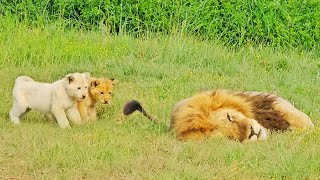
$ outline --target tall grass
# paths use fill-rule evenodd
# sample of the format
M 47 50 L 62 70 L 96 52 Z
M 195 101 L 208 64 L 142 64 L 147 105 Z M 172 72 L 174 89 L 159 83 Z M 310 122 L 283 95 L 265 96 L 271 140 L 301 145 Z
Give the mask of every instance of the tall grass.
M 207 0 L 203 1 L 191 0 L 180 1 L 174 0 L 163 0 L 159 1 L 149 0 L 140 1 L 134 0 L 125 1 L 119 0 L 93 0 L 89 1 L 69 0 L 48 0 L 44 1 L 24 0 L 3 0 L 0 6 L 0 14 L 7 16 L 12 15 L 32 25 L 41 26 L 58 20 L 64 22 L 65 27 L 73 27 L 89 29 L 95 29 L 102 26 L 108 27 L 108 31 L 116 34 L 124 31 L 135 36 L 140 36 L 152 33 L 159 33 L 166 34 L 178 31 L 184 34 L 193 35 L 197 36 L 202 39 L 218 39 L 230 46 L 241 46 L 262 43 L 273 47 L 282 48 L 319 49 L 320 35 L 320 1 L 316 0 L 303 1 L 299 0 L 282 1 L 276 0 L 258 0 L 245 1 L 233 0 L 229 1 L 213 0 Z
M 164 36 L 137 38 L 125 35 L 112 36 L 101 32 L 71 30 L 66 31 L 57 26 L 33 27 L 7 19 L 0 19 L 0 74 L 2 82 L 0 90 L 0 179 L 272 179 L 317 179 L 320 175 L 320 145 L 319 140 L 320 130 L 317 124 L 313 131 L 272 134 L 269 140 L 253 143 L 241 143 L 224 139 L 210 139 L 198 142 L 180 142 L 176 140 L 173 133 L 167 130 L 172 106 L 178 101 L 200 91 L 219 88 L 239 90 L 273 92 L 289 100 L 312 118 L 315 123 L 319 123 L 320 112 L 318 107 L 320 103 L 319 93 L 320 71 L 319 57 L 313 54 L 291 51 L 285 53 L 277 52 L 265 47 L 245 47 L 235 51 L 226 48 L 212 41 L 199 41 L 192 37 L 176 36 Z M 21 125 L 13 126 L 7 116 L 12 103 L 11 92 L 15 77 L 22 75 L 28 75 L 38 81 L 52 82 L 63 77 L 67 73 L 77 71 L 89 71 L 93 76 L 117 78 L 120 83 L 114 91 L 113 103 L 109 107 L 98 105 L 98 121 L 66 130 L 59 129 L 56 123 L 47 121 L 41 113 L 31 111 L 22 121 Z M 138 99 L 153 114 L 158 116 L 161 124 L 154 124 L 138 114 L 127 117 L 120 115 L 123 104 L 132 99 Z

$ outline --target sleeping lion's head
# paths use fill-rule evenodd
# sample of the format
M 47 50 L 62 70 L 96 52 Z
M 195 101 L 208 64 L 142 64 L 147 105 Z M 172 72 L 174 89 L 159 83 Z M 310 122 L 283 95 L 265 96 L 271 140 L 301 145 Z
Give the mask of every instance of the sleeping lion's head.
M 97 101 L 103 104 L 110 104 L 112 96 L 113 86 L 117 84 L 118 82 L 118 81 L 113 79 L 99 78 L 93 78 L 92 80 L 91 78 L 91 83 L 89 89 L 90 93 L 89 93 L 92 98 Z
M 267 139 L 267 130 L 253 118 L 251 103 L 246 101 L 246 99 L 224 91 L 216 91 L 214 92 L 208 92 L 199 94 L 181 101 L 176 104 L 171 116 L 171 128 L 175 131 L 176 135 L 179 140 L 193 140 L 209 137 L 223 137 L 235 140 L 241 141 L 249 140 L 251 141 Z
M 226 137 L 233 140 L 237 140 L 241 141 L 248 140 L 252 141 L 259 140 L 263 140 L 267 138 L 267 133 L 266 129 L 262 126 L 254 119 L 248 118 L 246 117 L 241 113 L 233 109 L 223 109 L 210 113 L 210 114 L 208 118 L 209 124 L 212 128 L 211 136 L 217 136 Z
M 172 124 L 172 128 L 174 129 L 179 140 L 188 140 L 195 139 L 193 140 L 201 139 L 205 137 L 223 137 L 234 140 L 243 141 L 248 141 L 263 140 L 267 138 L 267 130 L 262 126 L 254 119 L 248 118 L 241 113 L 233 109 L 220 109 L 212 112 L 208 112 L 207 117 L 200 113 L 192 112 L 190 117 L 190 112 L 194 110 L 188 109 L 191 107 L 187 107 L 182 111 L 177 112 L 177 114 L 173 114 L 173 120 L 177 120 Z

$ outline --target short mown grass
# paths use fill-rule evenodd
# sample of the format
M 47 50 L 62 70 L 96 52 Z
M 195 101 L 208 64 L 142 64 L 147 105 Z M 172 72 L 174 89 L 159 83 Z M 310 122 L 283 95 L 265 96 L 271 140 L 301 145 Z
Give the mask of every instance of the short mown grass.
M 320 117 L 319 105 L 320 101 L 320 59 L 312 52 L 304 52 L 294 51 L 280 52 L 264 47 L 245 47 L 236 51 L 230 50 L 212 41 L 199 41 L 192 37 L 183 37 L 175 35 L 146 38 L 133 38 L 124 34 L 115 36 L 100 32 L 65 31 L 53 25 L 42 28 L 31 28 L 22 24 L 1 20 L 0 41 L 0 73 L 2 81 L 0 91 L 1 108 L 0 113 L 0 179 L 271 179 L 317 179 L 320 175 L 320 144 L 319 140 L 320 130 L 317 124 Z M 224 88 L 237 90 L 273 92 L 287 99 L 311 117 L 316 125 L 314 131 L 277 133 L 271 135 L 268 140 L 254 143 L 242 143 L 225 139 L 211 139 L 195 142 L 178 142 L 168 128 L 171 109 L 176 102 L 198 92 L 218 88 Z M 66 130 L 60 129 L 55 122 L 48 122 L 41 113 L 31 111 L 18 127 L 9 122 L 8 113 L 12 104 L 11 92 L 15 78 L 20 75 L 27 75 L 38 81 L 52 82 L 61 78 L 67 73 L 76 72 L 91 72 L 92 76 L 117 78 L 120 83 L 114 91 L 113 103 L 108 107 L 98 105 L 98 122 L 73 127 Z M 161 124 L 154 124 L 140 114 L 136 113 L 128 117 L 123 117 L 121 113 L 124 103 L 133 99 L 139 100 L 148 111 L 159 118 Z

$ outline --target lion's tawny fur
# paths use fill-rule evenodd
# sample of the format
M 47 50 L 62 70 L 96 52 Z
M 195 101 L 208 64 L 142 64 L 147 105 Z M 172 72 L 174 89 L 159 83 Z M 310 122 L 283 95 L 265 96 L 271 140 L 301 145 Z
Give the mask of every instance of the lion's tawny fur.
M 313 127 L 313 124 L 309 117 L 302 112 L 293 107 L 289 102 L 279 97 L 269 93 L 247 92 L 238 92 L 226 90 L 218 90 L 214 91 L 209 91 L 201 93 L 186 99 L 176 104 L 171 116 L 171 123 L 170 127 L 176 132 L 177 138 L 182 140 L 197 139 L 212 136 L 222 136 L 234 139 L 243 140 L 247 138 L 250 133 L 248 128 L 253 125 L 251 124 L 256 122 L 264 128 L 272 130 L 284 130 L 288 129 Z M 226 116 L 234 116 L 233 122 L 229 122 Z
M 223 90 L 215 90 L 199 93 L 189 98 L 179 101 L 172 110 L 171 116 L 170 129 L 175 131 L 177 139 L 182 140 L 195 140 L 210 137 L 225 137 L 230 139 L 242 141 L 247 140 L 253 141 L 256 140 L 265 140 L 268 136 L 268 131 L 284 131 L 290 129 L 302 129 L 311 128 L 314 126 L 309 116 L 297 109 L 285 99 L 270 93 L 254 92 L 241 92 L 221 89 Z M 137 110 L 141 112 L 145 112 L 140 103 L 135 100 L 127 103 L 124 107 L 124 114 L 128 115 Z M 142 113 L 147 117 L 152 116 L 147 113 Z

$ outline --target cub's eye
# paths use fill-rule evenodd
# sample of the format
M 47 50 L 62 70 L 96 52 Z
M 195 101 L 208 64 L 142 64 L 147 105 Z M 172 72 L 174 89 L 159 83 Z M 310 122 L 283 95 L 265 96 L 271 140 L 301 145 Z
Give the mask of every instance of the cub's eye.
M 104 93 L 105 92 L 101 92 L 99 93 L 103 95 Z
M 82 88 L 80 87 L 76 88 L 79 90 Z
M 87 86 L 84 88 L 87 89 Z
M 110 91 L 109 94 L 112 94 Z

